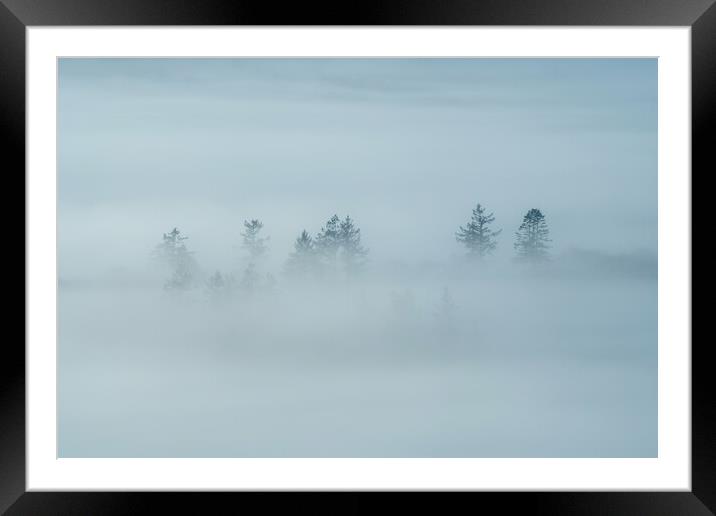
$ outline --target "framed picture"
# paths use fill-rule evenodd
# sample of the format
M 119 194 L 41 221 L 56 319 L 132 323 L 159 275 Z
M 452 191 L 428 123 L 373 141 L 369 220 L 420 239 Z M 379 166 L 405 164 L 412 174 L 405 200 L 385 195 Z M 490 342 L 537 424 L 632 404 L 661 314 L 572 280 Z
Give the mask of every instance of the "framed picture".
M 691 168 L 706 167 L 716 74 L 716 8 L 711 3 L 549 2 L 538 10 L 517 1 L 488 6 L 394 2 L 342 14 L 316 7 L 281 10 L 250 2 L 220 3 L 23 2 L 4 0 L 0 4 L 2 95 L 11 170 L 26 171 L 26 341 L 8 340 L 3 405 L 0 508 L 11 514 L 118 514 L 159 511 L 176 495 L 182 512 L 214 512 L 207 504 L 275 504 L 278 510 L 349 512 L 383 509 L 386 491 L 442 493 L 399 500 L 439 510 L 451 491 L 490 504 L 549 514 L 709 514 L 714 512 L 713 405 L 704 345 L 691 338 Z M 321 500 L 305 492 L 341 492 Z M 292 492 L 272 499 L 255 491 Z

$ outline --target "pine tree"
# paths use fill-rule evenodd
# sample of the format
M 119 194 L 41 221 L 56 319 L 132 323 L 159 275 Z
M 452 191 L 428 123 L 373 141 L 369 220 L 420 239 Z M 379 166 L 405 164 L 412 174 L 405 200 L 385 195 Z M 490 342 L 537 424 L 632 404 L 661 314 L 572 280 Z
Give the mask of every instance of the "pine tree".
M 247 253 L 251 263 L 255 263 L 260 260 L 267 250 L 266 242 L 270 239 L 267 237 L 263 237 L 259 236 L 264 224 L 257 219 L 253 219 L 244 221 L 244 230 L 241 234 L 243 241 L 243 247 Z
M 193 253 L 188 250 L 184 242 L 188 237 L 182 236 L 180 231 L 175 227 L 171 232 L 163 234 L 162 242 L 155 248 L 155 257 L 165 266 L 169 268 L 171 272 L 171 276 L 163 287 L 168 290 L 182 290 L 190 287 L 193 282 L 196 269 L 196 263 L 193 256 Z
M 472 215 L 471 219 L 465 227 L 461 226 L 455 235 L 457 241 L 463 244 L 468 250 L 468 255 L 472 258 L 482 259 L 496 248 L 496 242 L 495 238 L 500 234 L 502 230 L 492 231 L 489 226 L 494 222 L 495 218 L 493 213 L 486 214 L 486 210 L 478 203 L 475 209 L 472 210 Z
M 156 247 L 155 256 L 162 262 L 173 267 L 182 261 L 183 257 L 188 251 L 184 242 L 188 237 L 182 236 L 180 231 L 175 227 L 171 232 L 163 234 L 162 242 Z
M 531 263 L 535 263 L 542 262 L 548 259 L 549 241 L 549 230 L 544 216 L 540 210 L 534 208 L 529 210 L 523 219 L 523 221 L 516 233 L 516 241 L 514 245 L 518 258 Z
M 339 226 L 339 240 L 341 251 L 341 256 L 344 266 L 344 271 L 349 275 L 357 272 L 364 266 L 368 250 L 361 245 L 361 238 L 360 229 L 356 227 L 350 216 L 346 216 Z
M 340 219 L 335 213 L 321 229 L 317 235 L 314 243 L 316 251 L 325 259 L 332 264 L 334 264 L 340 245 Z
M 289 257 L 284 270 L 290 275 L 296 277 L 304 277 L 317 274 L 319 271 L 319 265 L 317 249 L 313 239 L 307 231 L 303 230 L 301 234 L 296 240 L 294 244 L 294 250 Z
M 337 270 L 339 257 L 345 273 L 350 275 L 359 271 L 365 263 L 368 250 L 362 246 L 360 229 L 356 227 L 353 220 L 348 215 L 342 221 L 335 213 L 321 229 L 316 238 L 314 243 L 316 251 L 330 269 Z

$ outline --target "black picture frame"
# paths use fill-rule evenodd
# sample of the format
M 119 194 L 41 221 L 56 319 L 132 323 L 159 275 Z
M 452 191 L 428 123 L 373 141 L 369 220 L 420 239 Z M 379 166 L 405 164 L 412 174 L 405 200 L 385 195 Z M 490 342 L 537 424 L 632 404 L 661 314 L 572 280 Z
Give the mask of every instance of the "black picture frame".
M 6 221 L 15 220 L 17 212 L 8 199 L 19 199 L 24 188 L 25 154 L 25 28 L 33 26 L 98 25 L 526 25 L 691 26 L 692 50 L 692 171 L 701 170 L 702 175 L 716 170 L 712 150 L 714 139 L 708 132 L 716 118 L 716 0 L 455 0 L 442 2 L 425 0 L 365 0 L 340 11 L 337 3 L 278 3 L 254 0 L 0 0 L 0 125 L 4 175 Z M 317 497 L 315 493 L 133 493 L 25 492 L 25 348 L 20 339 L 5 335 L 0 375 L 0 511 L 10 515 L 166 513 L 171 502 L 180 513 L 211 514 L 255 509 L 338 514 L 379 511 L 397 502 L 402 513 L 415 508 L 437 512 L 452 504 L 483 510 L 498 506 L 501 512 L 523 511 L 536 514 L 683 515 L 716 514 L 716 407 L 711 394 L 716 391 L 708 355 L 709 344 L 703 340 L 692 340 L 692 492 L 586 492 L 416 493 L 328 493 Z

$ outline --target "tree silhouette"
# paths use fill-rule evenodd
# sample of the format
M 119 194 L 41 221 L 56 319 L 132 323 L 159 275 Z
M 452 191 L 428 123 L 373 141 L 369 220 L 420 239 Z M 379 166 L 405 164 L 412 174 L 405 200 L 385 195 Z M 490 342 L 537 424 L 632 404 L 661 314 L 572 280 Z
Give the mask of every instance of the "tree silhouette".
M 356 227 L 350 216 L 346 216 L 339 226 L 339 240 L 341 251 L 341 258 L 344 265 L 344 269 L 347 274 L 353 274 L 359 271 L 364 265 L 368 251 L 361 243 L 361 238 L 360 229 Z
M 250 262 L 255 263 L 264 255 L 267 250 L 266 242 L 270 239 L 267 237 L 263 237 L 259 236 L 264 224 L 257 219 L 253 219 L 249 221 L 245 219 L 244 224 L 244 230 L 241 234 L 243 242 L 243 246 L 249 257 Z
M 285 269 L 286 273 L 294 277 L 304 277 L 312 275 L 316 275 L 319 271 L 320 264 L 318 258 L 318 253 L 313 239 L 307 231 L 303 230 L 301 234 L 294 243 L 294 249 L 285 265 Z
M 196 268 L 196 263 L 193 256 L 193 253 L 188 250 L 184 242 L 188 237 L 182 236 L 180 231 L 175 227 L 171 232 L 163 234 L 162 242 L 158 244 L 155 250 L 155 257 L 165 266 L 169 268 L 171 272 L 171 276 L 165 283 L 164 288 L 168 290 L 183 290 L 188 288 L 192 285 Z
M 472 258 L 482 259 L 496 248 L 496 242 L 495 237 L 499 235 L 502 230 L 492 231 L 489 226 L 494 222 L 495 218 L 493 213 L 486 214 L 486 210 L 478 203 L 475 209 L 472 210 L 472 215 L 471 219 L 466 226 L 460 226 L 455 235 L 457 241 L 463 244 L 468 250 L 468 255 Z
M 335 265 L 335 261 L 340 245 L 340 219 L 335 213 L 321 229 L 317 235 L 315 241 L 315 247 L 317 252 L 325 259 Z
M 525 215 L 522 223 L 516 233 L 516 241 L 514 245 L 518 258 L 531 263 L 536 263 L 546 261 L 549 257 L 548 252 L 550 239 L 549 238 L 549 230 L 544 216 L 540 210 L 533 208 L 528 211 Z
M 162 242 L 156 246 L 155 254 L 158 259 L 164 263 L 173 267 L 182 261 L 183 257 L 187 252 L 186 246 L 183 242 L 188 239 L 188 237 L 182 236 L 180 231 L 175 227 L 168 233 L 163 233 Z

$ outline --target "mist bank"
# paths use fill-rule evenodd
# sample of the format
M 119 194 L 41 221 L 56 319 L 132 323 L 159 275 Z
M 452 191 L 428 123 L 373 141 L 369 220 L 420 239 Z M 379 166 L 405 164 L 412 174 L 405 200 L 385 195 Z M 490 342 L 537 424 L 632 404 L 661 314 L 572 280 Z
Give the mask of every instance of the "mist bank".
M 369 261 L 363 274 L 359 277 L 359 281 L 404 282 L 415 276 L 426 277 L 439 282 L 441 278 L 448 281 L 465 276 L 480 278 L 540 278 L 587 279 L 595 277 L 616 281 L 631 279 L 655 280 L 658 275 L 658 261 L 656 253 L 641 248 L 629 253 L 608 253 L 596 250 L 571 247 L 537 267 L 529 267 L 509 259 L 489 259 L 476 264 L 465 256 L 454 256 L 447 261 L 429 260 L 415 260 L 408 262 L 396 260 Z M 61 266 L 58 284 L 61 288 L 133 288 L 160 287 L 166 279 L 166 273 L 148 258 L 143 266 L 116 265 L 101 272 L 63 272 Z M 199 264 L 198 272 L 199 280 L 195 286 L 200 289 L 204 287 L 206 282 L 219 268 Z M 287 274 L 284 266 L 267 268 L 279 284 L 296 284 Z M 237 277 L 242 273 L 239 267 L 229 268 L 229 273 Z
M 657 453 L 657 278 L 592 265 L 576 273 L 565 256 L 535 268 L 513 263 L 495 263 L 466 275 L 464 269 L 441 266 L 367 268 L 361 278 L 336 278 L 332 281 L 291 281 L 280 277 L 273 286 L 219 296 L 203 287 L 178 292 L 162 289 L 162 276 L 131 287 L 94 283 L 89 287 L 59 287 L 58 395 L 60 457 L 652 457 Z

